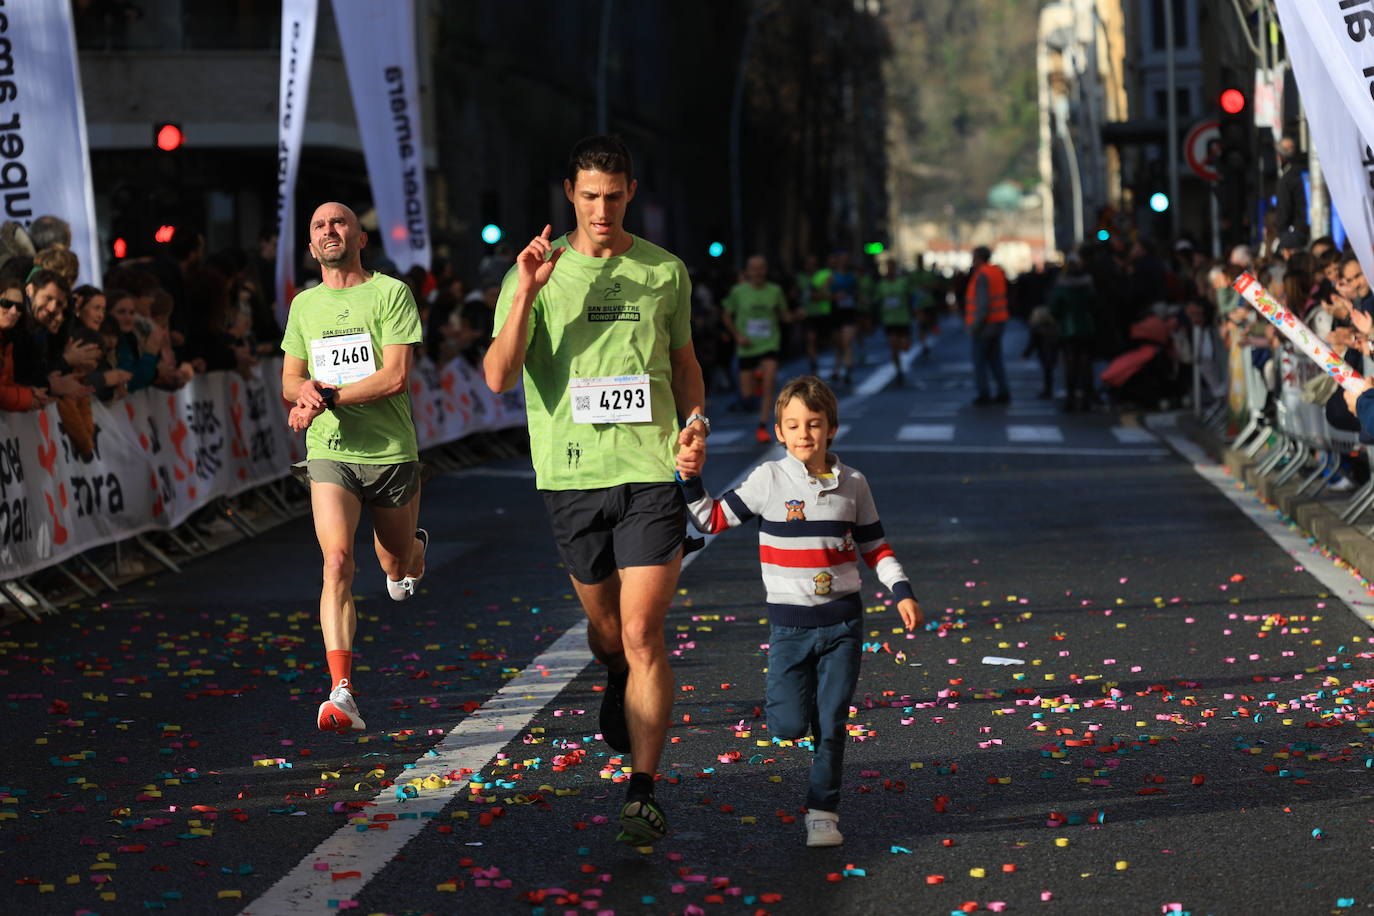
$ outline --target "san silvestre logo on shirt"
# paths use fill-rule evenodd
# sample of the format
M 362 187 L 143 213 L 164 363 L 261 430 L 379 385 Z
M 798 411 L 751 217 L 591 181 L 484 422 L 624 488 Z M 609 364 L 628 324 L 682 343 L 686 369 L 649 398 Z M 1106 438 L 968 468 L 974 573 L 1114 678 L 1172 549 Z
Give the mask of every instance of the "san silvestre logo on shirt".
M 640 321 L 640 308 L 637 304 L 620 301 L 592 303 L 588 305 L 585 312 L 586 317 L 589 322 L 632 321 L 636 322 Z

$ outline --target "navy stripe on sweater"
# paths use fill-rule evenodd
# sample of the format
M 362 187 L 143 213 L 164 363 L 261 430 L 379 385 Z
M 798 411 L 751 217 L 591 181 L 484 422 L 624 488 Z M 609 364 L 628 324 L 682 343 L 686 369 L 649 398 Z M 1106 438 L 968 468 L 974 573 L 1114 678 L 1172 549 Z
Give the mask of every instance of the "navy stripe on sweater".
M 761 531 L 767 534 L 784 537 L 828 537 L 843 538 L 848 535 L 852 527 L 850 522 L 841 520 L 807 520 L 777 521 L 764 518 L 761 522 Z
M 724 494 L 721 499 L 732 511 L 741 524 L 746 522 L 754 517 L 755 513 L 752 512 L 733 489 Z
M 857 526 L 853 529 L 855 541 L 862 544 L 874 541 L 879 541 L 884 539 L 885 535 L 883 527 L 879 520 L 867 525 Z

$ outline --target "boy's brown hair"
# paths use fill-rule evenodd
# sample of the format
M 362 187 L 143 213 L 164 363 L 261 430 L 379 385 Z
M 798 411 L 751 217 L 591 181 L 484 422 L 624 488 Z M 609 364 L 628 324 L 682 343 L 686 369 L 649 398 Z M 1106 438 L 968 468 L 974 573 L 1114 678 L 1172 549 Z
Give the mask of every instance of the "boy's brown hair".
M 826 415 L 829 424 L 832 439 L 838 427 L 838 401 L 832 389 L 821 379 L 813 375 L 806 375 L 791 379 L 779 392 L 775 405 L 775 422 L 780 422 L 782 410 L 794 398 L 799 399 L 808 409 Z

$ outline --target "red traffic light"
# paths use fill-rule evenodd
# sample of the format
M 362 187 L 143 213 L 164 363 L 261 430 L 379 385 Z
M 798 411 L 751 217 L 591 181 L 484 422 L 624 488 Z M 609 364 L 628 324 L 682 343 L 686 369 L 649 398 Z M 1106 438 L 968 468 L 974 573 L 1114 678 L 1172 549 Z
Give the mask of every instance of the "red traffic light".
M 156 242 L 166 244 L 172 241 L 176 232 L 175 226 L 163 224 L 155 231 L 154 236 Z
M 1244 93 L 1237 89 L 1231 88 L 1222 92 L 1219 99 L 1220 107 L 1225 113 L 1234 115 L 1239 113 L 1245 108 L 1246 100 Z
M 184 135 L 179 126 L 173 123 L 165 123 L 158 126 L 155 132 L 155 143 L 158 148 L 165 151 L 172 151 L 181 147 L 184 141 Z
M 115 259 L 122 259 L 126 257 L 128 248 L 127 241 L 121 237 L 116 237 L 112 244 L 112 252 Z

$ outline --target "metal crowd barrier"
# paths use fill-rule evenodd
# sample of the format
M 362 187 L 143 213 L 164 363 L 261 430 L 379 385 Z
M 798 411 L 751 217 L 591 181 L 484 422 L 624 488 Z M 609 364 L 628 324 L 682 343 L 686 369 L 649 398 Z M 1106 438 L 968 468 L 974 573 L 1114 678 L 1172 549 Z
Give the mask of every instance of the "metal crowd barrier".
M 1256 462 L 1253 469 L 1280 486 L 1300 477 L 1296 493 L 1316 497 L 1340 474 L 1342 459 L 1351 456 L 1374 465 L 1374 450 L 1360 442 L 1359 433 L 1336 429 L 1326 421 L 1325 398 L 1315 403 L 1302 399 L 1307 384 L 1325 375 L 1322 369 L 1284 343 L 1270 359 L 1277 360 L 1277 383 L 1271 388 L 1262 371 L 1254 367 L 1250 346 L 1241 346 L 1245 408 L 1240 429 L 1230 441 L 1233 448 Z M 1351 492 L 1338 514 L 1347 524 L 1356 524 L 1374 505 L 1374 476 Z M 1222 432 L 1229 421 L 1227 396 L 1209 407 L 1201 407 L 1202 391 L 1195 373 L 1194 404 L 1203 421 Z M 1229 385 L 1237 381 L 1227 376 Z M 1368 531 L 1374 536 L 1374 524 Z

